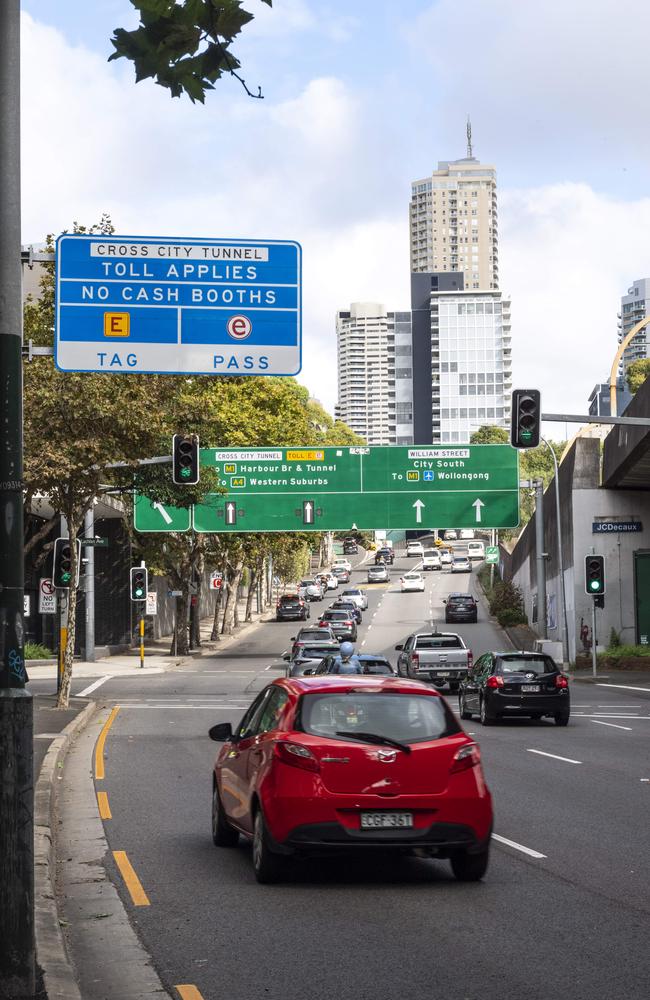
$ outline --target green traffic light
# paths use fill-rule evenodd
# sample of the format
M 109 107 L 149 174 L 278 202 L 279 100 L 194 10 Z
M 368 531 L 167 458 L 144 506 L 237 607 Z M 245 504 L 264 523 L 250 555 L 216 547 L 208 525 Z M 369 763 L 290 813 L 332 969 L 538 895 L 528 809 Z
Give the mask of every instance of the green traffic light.
M 600 585 L 599 581 L 595 580 L 591 581 L 590 586 L 593 591 L 596 591 L 600 589 Z
M 135 593 L 137 598 L 138 597 L 142 597 L 144 592 L 143 592 L 142 588 L 136 588 Z
M 70 581 L 72 575 L 68 572 L 62 572 L 60 577 L 62 581 L 62 582 L 66 583 Z
M 183 468 L 181 471 L 181 476 L 185 478 L 188 478 L 191 474 L 191 469 L 189 468 Z

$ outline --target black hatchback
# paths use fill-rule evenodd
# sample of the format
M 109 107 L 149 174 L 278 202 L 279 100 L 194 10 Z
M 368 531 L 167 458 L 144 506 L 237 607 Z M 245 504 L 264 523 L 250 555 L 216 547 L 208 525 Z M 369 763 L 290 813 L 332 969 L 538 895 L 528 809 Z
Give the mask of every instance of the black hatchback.
M 301 619 L 306 620 L 310 615 L 308 603 L 297 594 L 286 594 L 280 596 L 277 602 L 276 609 L 276 620 L 280 621 Z
M 513 652 L 488 652 L 478 658 L 461 682 L 459 690 L 459 710 L 461 718 L 467 720 L 477 713 L 483 725 L 491 725 L 501 719 L 516 716 L 525 716 L 537 720 L 543 717 L 552 717 L 558 726 L 567 726 L 570 715 L 570 697 L 568 680 L 551 657 L 540 653 L 517 651 Z
M 471 594 L 465 593 L 450 593 L 443 602 L 446 606 L 445 611 L 445 623 L 462 622 L 476 623 L 478 616 L 478 606 L 476 600 Z

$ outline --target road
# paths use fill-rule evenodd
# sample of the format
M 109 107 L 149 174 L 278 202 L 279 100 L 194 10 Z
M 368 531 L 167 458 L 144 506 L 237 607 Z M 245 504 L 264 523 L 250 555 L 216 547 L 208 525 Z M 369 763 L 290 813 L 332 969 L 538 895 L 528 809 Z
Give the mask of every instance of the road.
M 646 998 L 650 972 L 650 915 L 648 829 L 650 814 L 650 692 L 573 685 L 571 724 L 564 730 L 547 721 L 512 720 L 484 730 L 476 719 L 465 726 L 480 741 L 486 774 L 494 797 L 496 824 L 490 869 L 482 884 L 457 884 L 447 863 L 413 858 L 332 859 L 297 863 L 291 881 L 268 888 L 256 884 L 247 843 L 232 851 L 213 847 L 210 831 L 211 765 L 216 751 L 206 732 L 215 721 L 237 721 L 255 693 L 278 674 L 295 625 L 274 622 L 260 625 L 227 652 L 148 679 L 112 678 L 92 695 L 120 708 L 107 738 L 105 790 L 113 817 L 104 823 L 110 850 L 125 851 L 151 903 L 136 908 L 112 860 L 107 861 L 113 880 L 165 986 L 177 998 L 176 984 L 193 984 L 202 1000 L 387 1000 L 445 996 L 445 1000 L 545 1000 L 566 994 L 575 1000 Z M 390 584 L 369 586 L 369 606 L 359 633 L 359 647 L 395 658 L 394 645 L 416 629 L 443 620 L 443 598 L 451 591 L 476 587 L 473 576 L 429 573 L 425 594 L 400 594 L 399 573 L 417 564 L 404 558 L 392 567 Z M 476 655 L 507 644 L 502 632 L 481 614 L 477 625 L 456 626 Z M 353 573 L 353 583 L 366 581 L 363 567 Z M 89 981 L 82 992 L 90 1000 L 96 995 Z M 87 682 L 77 681 L 72 688 L 77 694 Z M 313 613 L 328 605 L 312 604 Z

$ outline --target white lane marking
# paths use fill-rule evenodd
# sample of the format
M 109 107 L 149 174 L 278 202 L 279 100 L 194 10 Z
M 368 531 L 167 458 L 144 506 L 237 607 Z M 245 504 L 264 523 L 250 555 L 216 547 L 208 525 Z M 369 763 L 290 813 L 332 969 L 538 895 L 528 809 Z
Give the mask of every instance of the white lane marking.
M 106 675 L 93 683 L 80 692 L 76 697 L 84 697 L 88 695 L 94 691 L 111 678 L 114 675 Z
M 608 719 L 612 718 L 625 719 L 650 719 L 650 716 L 646 716 L 627 714 L 623 714 L 587 713 L 571 713 L 577 717 L 596 718 L 603 718 Z
M 543 859 L 547 857 L 546 855 L 524 846 L 494 833 L 492 835 L 492 839 L 498 842 L 520 851 L 536 859 Z
M 632 731 L 632 727 L 623 726 L 610 723 L 595 719 L 591 719 L 592 723 L 601 725 L 613 728 L 616 728 L 621 730 Z
M 597 686 L 637 691 L 641 691 L 650 694 L 650 687 L 641 687 L 628 685 L 616 684 L 608 684 L 597 682 Z
M 582 764 L 583 762 L 573 759 L 529 748 L 527 748 L 527 752 L 529 752 L 547 757 L 574 764 Z
M 644 783 L 646 783 L 650 782 L 650 778 L 641 778 L 640 781 Z
M 615 706 L 617 711 L 624 709 L 639 709 L 639 703 L 629 705 L 619 705 Z M 577 706 L 574 707 L 586 707 L 590 708 L 594 707 L 601 708 L 606 708 L 611 711 L 613 707 L 610 702 L 610 704 L 599 704 L 595 706 L 588 705 L 584 706 L 583 705 Z
M 148 704 L 126 703 L 120 701 L 120 708 L 139 709 L 159 709 L 163 707 L 166 709 L 204 710 L 223 711 L 240 711 L 245 710 L 250 707 L 250 703 L 243 705 L 235 705 L 213 704 L 190 705 L 183 703 L 172 703 L 164 706 Z

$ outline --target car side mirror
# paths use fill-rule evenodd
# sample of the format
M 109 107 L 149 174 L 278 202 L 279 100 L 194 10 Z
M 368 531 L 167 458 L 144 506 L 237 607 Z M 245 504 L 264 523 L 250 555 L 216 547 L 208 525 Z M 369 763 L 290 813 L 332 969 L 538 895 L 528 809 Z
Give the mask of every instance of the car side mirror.
M 398 644 L 394 647 L 396 651 L 400 651 L 404 648 L 403 644 Z
M 443 604 L 447 604 L 447 599 L 443 599 L 443 603 L 442 601 Z
M 313 668 L 308 668 L 303 671 L 303 676 L 313 675 L 314 673 L 315 672 Z
M 224 742 L 233 738 L 233 735 L 231 723 L 230 722 L 217 724 L 210 728 L 209 735 L 212 740 L 218 742 Z
M 290 638 L 291 641 L 295 641 L 297 637 L 293 636 L 291 637 Z
M 282 659 L 287 662 L 290 661 L 291 657 L 291 656 L 288 652 L 284 652 L 286 653 L 282 654 Z

